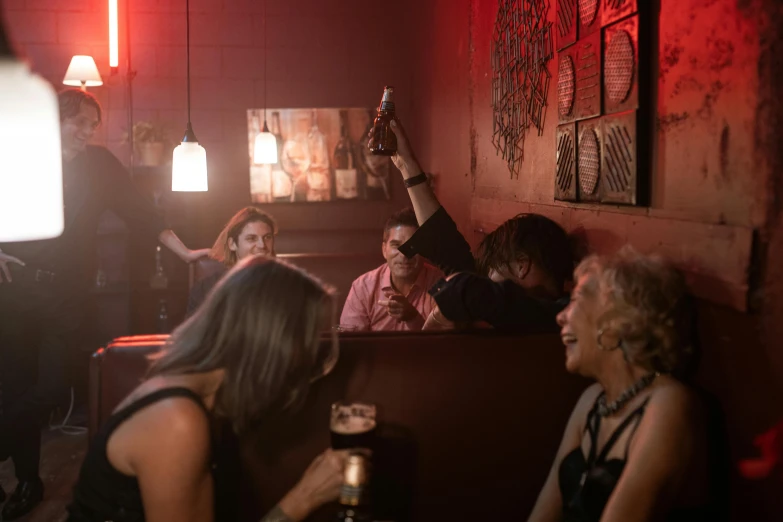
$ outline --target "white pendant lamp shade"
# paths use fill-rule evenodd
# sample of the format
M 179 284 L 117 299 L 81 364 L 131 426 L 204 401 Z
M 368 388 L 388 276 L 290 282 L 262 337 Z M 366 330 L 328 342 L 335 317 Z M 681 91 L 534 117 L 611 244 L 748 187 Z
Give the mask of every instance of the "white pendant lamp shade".
M 276 137 L 269 130 L 266 119 L 266 111 L 267 107 L 266 96 L 267 91 L 266 78 L 267 65 L 266 64 L 266 51 L 267 47 L 266 42 L 266 22 L 267 18 L 266 11 L 266 0 L 263 0 L 263 13 L 264 55 L 264 63 L 263 67 L 264 73 L 264 120 L 262 132 L 257 135 L 254 142 L 254 155 L 253 159 L 255 164 L 276 164 L 278 161 L 278 150 Z
M 80 55 L 74 55 L 66 72 L 63 84 L 70 86 L 81 87 L 94 87 L 103 85 L 103 82 L 94 59 L 90 56 Z
M 47 239 L 60 236 L 64 228 L 63 209 L 62 159 L 58 102 L 55 92 L 48 82 L 33 74 L 25 63 L 0 54 L 0 135 L 0 242 L 8 242 Z
M 278 155 L 277 142 L 275 137 L 265 126 L 264 131 L 258 134 L 255 139 L 254 146 L 254 164 L 276 164 L 278 161 Z
M 180 145 L 175 148 L 173 154 L 172 177 L 172 191 L 189 192 L 202 192 L 208 190 L 207 164 L 206 153 L 205 149 L 196 142 L 183 141 Z
M 205 149 L 199 144 L 192 127 L 191 118 L 190 59 L 190 35 L 189 0 L 186 0 L 186 31 L 187 79 L 187 112 L 188 120 L 184 137 L 180 145 L 173 150 L 172 173 L 172 191 L 179 192 L 203 192 L 208 190 L 207 162 Z

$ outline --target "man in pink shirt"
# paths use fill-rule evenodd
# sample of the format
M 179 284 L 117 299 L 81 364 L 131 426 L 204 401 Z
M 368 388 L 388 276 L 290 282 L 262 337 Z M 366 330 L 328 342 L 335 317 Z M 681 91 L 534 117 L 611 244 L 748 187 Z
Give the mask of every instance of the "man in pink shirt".
M 418 222 L 412 209 L 405 209 L 394 214 L 387 220 L 384 230 L 382 250 L 386 263 L 356 279 L 353 283 L 345 304 L 340 321 L 341 326 L 353 327 L 360 331 L 380 331 L 384 330 L 411 331 L 421 330 L 425 320 L 436 304 L 428 292 L 431 286 L 442 277 L 442 273 L 436 268 L 428 264 L 418 255 L 408 260 L 397 248 L 409 239 L 418 228 Z

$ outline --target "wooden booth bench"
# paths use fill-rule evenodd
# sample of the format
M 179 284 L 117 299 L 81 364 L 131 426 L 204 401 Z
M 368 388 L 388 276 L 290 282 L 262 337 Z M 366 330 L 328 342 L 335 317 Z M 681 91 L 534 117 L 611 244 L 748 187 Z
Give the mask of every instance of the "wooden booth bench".
M 294 485 L 313 458 L 329 445 L 330 404 L 340 399 L 370 401 L 378 406 L 379 434 L 375 458 L 378 515 L 383 519 L 432 521 L 523 520 L 528 516 L 551 465 L 569 414 L 587 382 L 565 373 L 564 352 L 558 336 L 513 336 L 487 332 L 467 333 L 427 333 L 349 334 L 341 336 L 341 358 L 333 373 L 314 384 L 305 406 L 290 418 L 270 423 L 242 441 L 243 520 L 256 520 Z M 140 381 L 148 364 L 145 356 L 160 349 L 165 336 L 119 338 L 95 354 L 91 366 L 90 433 L 94 433 L 117 405 Z

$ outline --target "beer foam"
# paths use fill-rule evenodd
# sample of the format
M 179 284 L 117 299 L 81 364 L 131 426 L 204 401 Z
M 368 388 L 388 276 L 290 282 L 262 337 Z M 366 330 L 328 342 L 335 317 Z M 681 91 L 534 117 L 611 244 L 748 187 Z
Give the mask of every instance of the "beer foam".
M 335 433 L 347 435 L 364 433 L 370 431 L 376 427 L 376 421 L 373 419 L 355 416 L 348 416 L 338 420 L 331 428 Z

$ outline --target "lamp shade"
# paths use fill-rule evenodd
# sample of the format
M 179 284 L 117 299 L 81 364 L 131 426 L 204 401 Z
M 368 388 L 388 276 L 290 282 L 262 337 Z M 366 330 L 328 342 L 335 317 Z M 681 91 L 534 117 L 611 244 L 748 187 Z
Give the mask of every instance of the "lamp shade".
M 79 55 L 74 55 L 63 79 L 63 84 L 70 86 L 83 87 L 94 87 L 103 85 L 103 82 L 95 62 L 91 56 Z
M 201 192 L 208 190 L 207 166 L 206 153 L 205 149 L 197 142 L 183 141 L 180 145 L 175 148 L 173 153 L 172 178 L 172 191 Z
M 274 164 L 278 162 L 278 155 L 277 142 L 275 137 L 272 133 L 267 131 L 268 132 L 261 132 L 256 136 L 254 144 L 254 164 Z
M 64 225 L 63 206 L 62 158 L 58 102 L 56 94 L 50 84 L 30 71 L 27 65 L 14 59 L 0 57 L 0 145 L 0 242 L 36 240 L 52 238 L 62 234 Z

